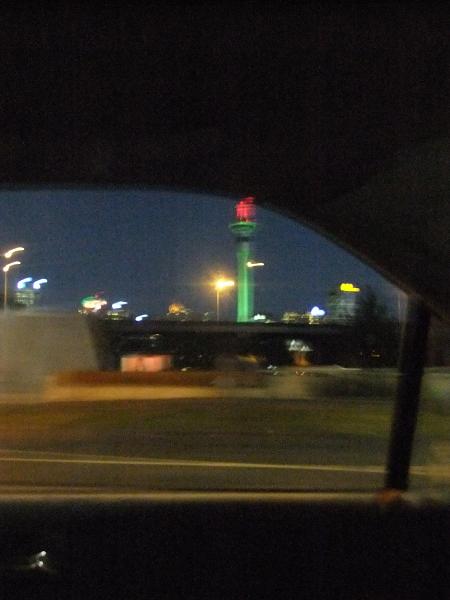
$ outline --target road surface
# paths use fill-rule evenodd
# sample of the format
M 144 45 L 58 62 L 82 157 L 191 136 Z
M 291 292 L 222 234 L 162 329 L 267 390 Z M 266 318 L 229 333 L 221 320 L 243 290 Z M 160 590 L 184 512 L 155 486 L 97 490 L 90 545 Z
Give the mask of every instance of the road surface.
M 123 457 L 28 452 L 24 451 L 2 451 L 0 455 L 0 483 L 6 485 L 25 485 L 79 487 L 94 487 L 98 489 L 125 488 L 140 490 L 162 490 L 169 489 L 192 490 L 231 490 L 252 489 L 273 490 L 277 489 L 296 490 L 373 489 L 381 487 L 383 480 L 383 466 L 315 465 L 210 461 Z
M 98 489 L 151 490 L 373 490 L 383 487 L 392 407 L 391 403 L 363 400 L 342 401 L 338 400 L 220 399 L 151 400 L 150 401 L 80 402 L 0 406 L 0 485 L 77 487 Z M 427 468 L 418 466 L 413 473 L 417 481 L 428 477 Z M 429 426 L 441 427 L 441 419 Z

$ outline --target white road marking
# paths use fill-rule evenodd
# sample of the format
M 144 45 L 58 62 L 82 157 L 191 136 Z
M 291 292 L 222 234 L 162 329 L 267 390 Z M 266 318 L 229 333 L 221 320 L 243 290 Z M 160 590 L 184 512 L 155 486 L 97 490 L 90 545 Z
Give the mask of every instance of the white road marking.
M 153 467 L 173 467 L 219 469 L 253 469 L 276 470 L 319 471 L 383 474 L 386 469 L 382 466 L 319 465 L 303 464 L 288 464 L 266 463 L 238 462 L 207 461 L 195 460 L 157 459 L 136 459 L 125 457 L 110 458 L 96 457 L 77 458 L 71 457 L 44 457 L 0 456 L 0 463 L 40 463 L 63 464 L 98 465 Z
M 137 458 L 124 456 L 78 455 L 48 456 L 54 453 L 35 453 L 31 451 L 9 451 L 0 449 L 0 463 L 4 462 L 41 463 L 94 465 L 131 466 L 172 467 L 224 469 L 248 469 L 281 470 L 346 472 L 374 474 L 384 474 L 386 470 L 383 465 L 340 465 L 263 463 L 224 461 L 215 461 L 180 459 Z M 428 475 L 430 466 L 411 466 L 410 473 L 416 475 Z M 9 456 L 1 456 L 2 452 L 6 452 Z

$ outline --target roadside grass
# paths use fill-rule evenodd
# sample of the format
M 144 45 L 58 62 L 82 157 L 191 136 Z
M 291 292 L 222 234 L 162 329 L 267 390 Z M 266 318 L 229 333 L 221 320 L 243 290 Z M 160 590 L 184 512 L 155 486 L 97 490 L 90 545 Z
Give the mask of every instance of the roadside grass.
M 389 402 L 354 398 L 350 401 L 336 399 L 332 401 L 316 400 L 298 401 L 292 400 L 230 399 L 167 401 L 152 401 L 56 403 L 40 405 L 0 406 L 0 448 L 6 448 L 10 444 L 27 445 L 36 441 L 42 444 L 75 439 L 98 440 L 99 444 L 110 437 L 119 436 L 125 441 L 150 436 L 205 435 L 266 437 L 293 438 L 350 438 L 385 440 L 389 438 L 393 404 Z M 419 420 L 419 429 L 421 436 L 444 439 L 450 433 L 450 416 L 426 411 Z

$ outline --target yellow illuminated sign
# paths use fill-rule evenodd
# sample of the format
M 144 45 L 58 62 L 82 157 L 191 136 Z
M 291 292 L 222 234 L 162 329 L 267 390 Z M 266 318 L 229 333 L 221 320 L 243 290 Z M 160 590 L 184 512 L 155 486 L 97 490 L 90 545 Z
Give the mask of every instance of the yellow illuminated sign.
M 360 292 L 360 288 L 356 287 L 351 283 L 341 283 L 340 287 L 340 291 L 353 293 Z

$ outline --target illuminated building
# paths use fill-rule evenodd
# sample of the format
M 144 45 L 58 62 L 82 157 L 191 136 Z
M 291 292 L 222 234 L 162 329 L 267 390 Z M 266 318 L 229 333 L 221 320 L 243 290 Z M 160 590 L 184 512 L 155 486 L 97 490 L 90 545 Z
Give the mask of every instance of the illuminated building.
M 251 242 L 257 226 L 255 219 L 256 210 L 253 197 L 248 197 L 241 200 L 236 204 L 235 211 L 235 221 L 229 227 L 235 237 L 236 241 L 237 277 L 237 322 L 247 322 L 252 319 L 254 310 L 254 294 L 253 273 L 251 257 Z
M 29 308 L 35 305 L 37 293 L 33 289 L 27 288 L 15 291 L 15 301 L 20 304 Z
M 302 313 L 295 311 L 288 311 L 284 312 L 282 317 L 282 321 L 286 323 L 296 323 L 312 325 L 316 325 L 322 323 L 326 312 L 322 309 L 315 305 L 309 312 Z
M 285 311 L 282 317 L 282 321 L 286 323 L 299 323 L 308 324 L 310 316 L 309 313 L 302 313 L 295 311 Z
M 360 288 L 355 286 L 351 283 L 341 283 L 337 290 L 333 290 L 330 294 L 328 300 L 328 314 L 327 321 L 344 324 L 349 323 L 354 319 L 356 313 L 358 293 L 360 292 Z
M 112 320 L 121 320 L 130 318 L 130 311 L 126 307 L 129 303 L 125 301 L 118 301 L 111 304 L 111 309 L 106 312 L 106 318 Z
M 47 283 L 47 279 L 40 279 L 34 282 L 32 277 L 27 277 L 17 282 L 17 289 L 15 293 L 15 300 L 17 303 L 29 308 L 35 305 L 38 301 L 40 297 L 40 292 L 42 285 Z
M 106 318 L 112 320 L 121 320 L 128 319 L 131 317 L 130 312 L 128 309 L 121 308 L 119 309 L 111 309 L 106 312 Z
M 360 292 L 360 288 L 355 286 L 351 283 L 341 283 L 339 287 L 339 288 L 341 292 L 352 293 L 356 293 Z

